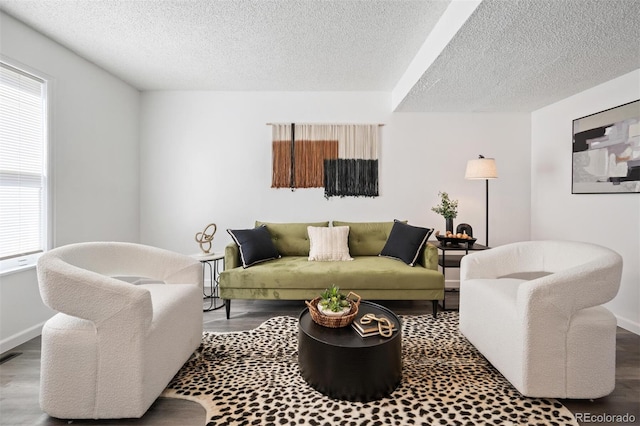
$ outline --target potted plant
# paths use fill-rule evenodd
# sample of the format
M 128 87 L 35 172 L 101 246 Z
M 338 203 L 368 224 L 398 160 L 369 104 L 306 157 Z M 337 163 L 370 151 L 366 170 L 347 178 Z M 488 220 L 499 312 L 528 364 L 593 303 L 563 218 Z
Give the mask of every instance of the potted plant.
M 453 230 L 453 219 L 457 217 L 458 200 L 451 200 L 447 192 L 439 192 L 438 195 L 440 196 L 441 200 L 440 204 L 431 208 L 432 211 L 444 217 L 446 221 L 446 230 L 452 232 Z
M 326 289 L 321 295 L 317 305 L 318 310 L 323 314 L 329 316 L 342 316 L 349 313 L 351 309 L 351 305 L 350 302 L 344 294 L 340 292 L 339 287 L 332 285 L 330 288 Z

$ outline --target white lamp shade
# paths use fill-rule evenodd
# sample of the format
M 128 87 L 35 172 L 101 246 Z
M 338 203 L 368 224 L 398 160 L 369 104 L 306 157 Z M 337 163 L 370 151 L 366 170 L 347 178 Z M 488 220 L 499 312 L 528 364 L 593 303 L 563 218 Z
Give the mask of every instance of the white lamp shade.
M 468 161 L 465 174 L 465 179 L 495 179 L 498 177 L 497 173 L 497 169 L 495 159 L 491 158 L 480 158 Z

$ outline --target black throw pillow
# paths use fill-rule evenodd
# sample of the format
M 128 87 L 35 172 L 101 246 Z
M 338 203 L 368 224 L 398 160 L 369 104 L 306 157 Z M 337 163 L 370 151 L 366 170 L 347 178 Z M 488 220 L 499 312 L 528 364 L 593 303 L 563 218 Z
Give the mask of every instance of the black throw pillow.
M 386 243 L 379 255 L 400 260 L 411 266 L 415 265 L 420 252 L 422 248 L 433 231 L 433 229 L 418 227 L 407 224 L 394 219 L 394 224 Z
M 274 259 L 281 257 L 280 256 L 272 241 L 271 236 L 265 225 L 251 229 L 236 230 L 226 229 L 239 248 L 243 268 L 247 268 L 258 263 Z

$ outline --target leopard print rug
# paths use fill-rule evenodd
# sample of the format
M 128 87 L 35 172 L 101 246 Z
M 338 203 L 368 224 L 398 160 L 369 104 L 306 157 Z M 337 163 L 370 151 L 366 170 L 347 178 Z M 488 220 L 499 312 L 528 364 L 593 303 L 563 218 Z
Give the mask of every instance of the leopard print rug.
M 334 400 L 319 393 L 306 384 L 299 372 L 297 354 L 298 319 L 284 316 L 271 318 L 254 330 L 230 333 L 205 332 L 201 346 L 170 383 L 161 396 L 187 399 L 198 402 L 207 410 L 207 425 L 399 425 L 578 425 L 571 413 L 555 399 L 525 398 L 501 376 L 458 331 L 458 313 L 442 312 L 435 320 L 431 315 L 402 317 L 402 381 L 390 397 L 367 403 Z

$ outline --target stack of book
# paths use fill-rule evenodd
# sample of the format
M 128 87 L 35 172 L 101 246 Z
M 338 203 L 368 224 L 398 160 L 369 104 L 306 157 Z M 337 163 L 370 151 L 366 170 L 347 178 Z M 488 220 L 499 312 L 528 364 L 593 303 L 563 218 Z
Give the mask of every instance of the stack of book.
M 377 321 L 373 321 L 367 324 L 360 324 L 361 316 L 358 316 L 351 324 L 353 329 L 362 337 L 368 337 L 380 335 L 380 330 Z M 398 331 L 395 322 L 391 320 L 388 321 L 392 324 L 392 332 Z M 382 319 L 387 317 L 381 316 Z

